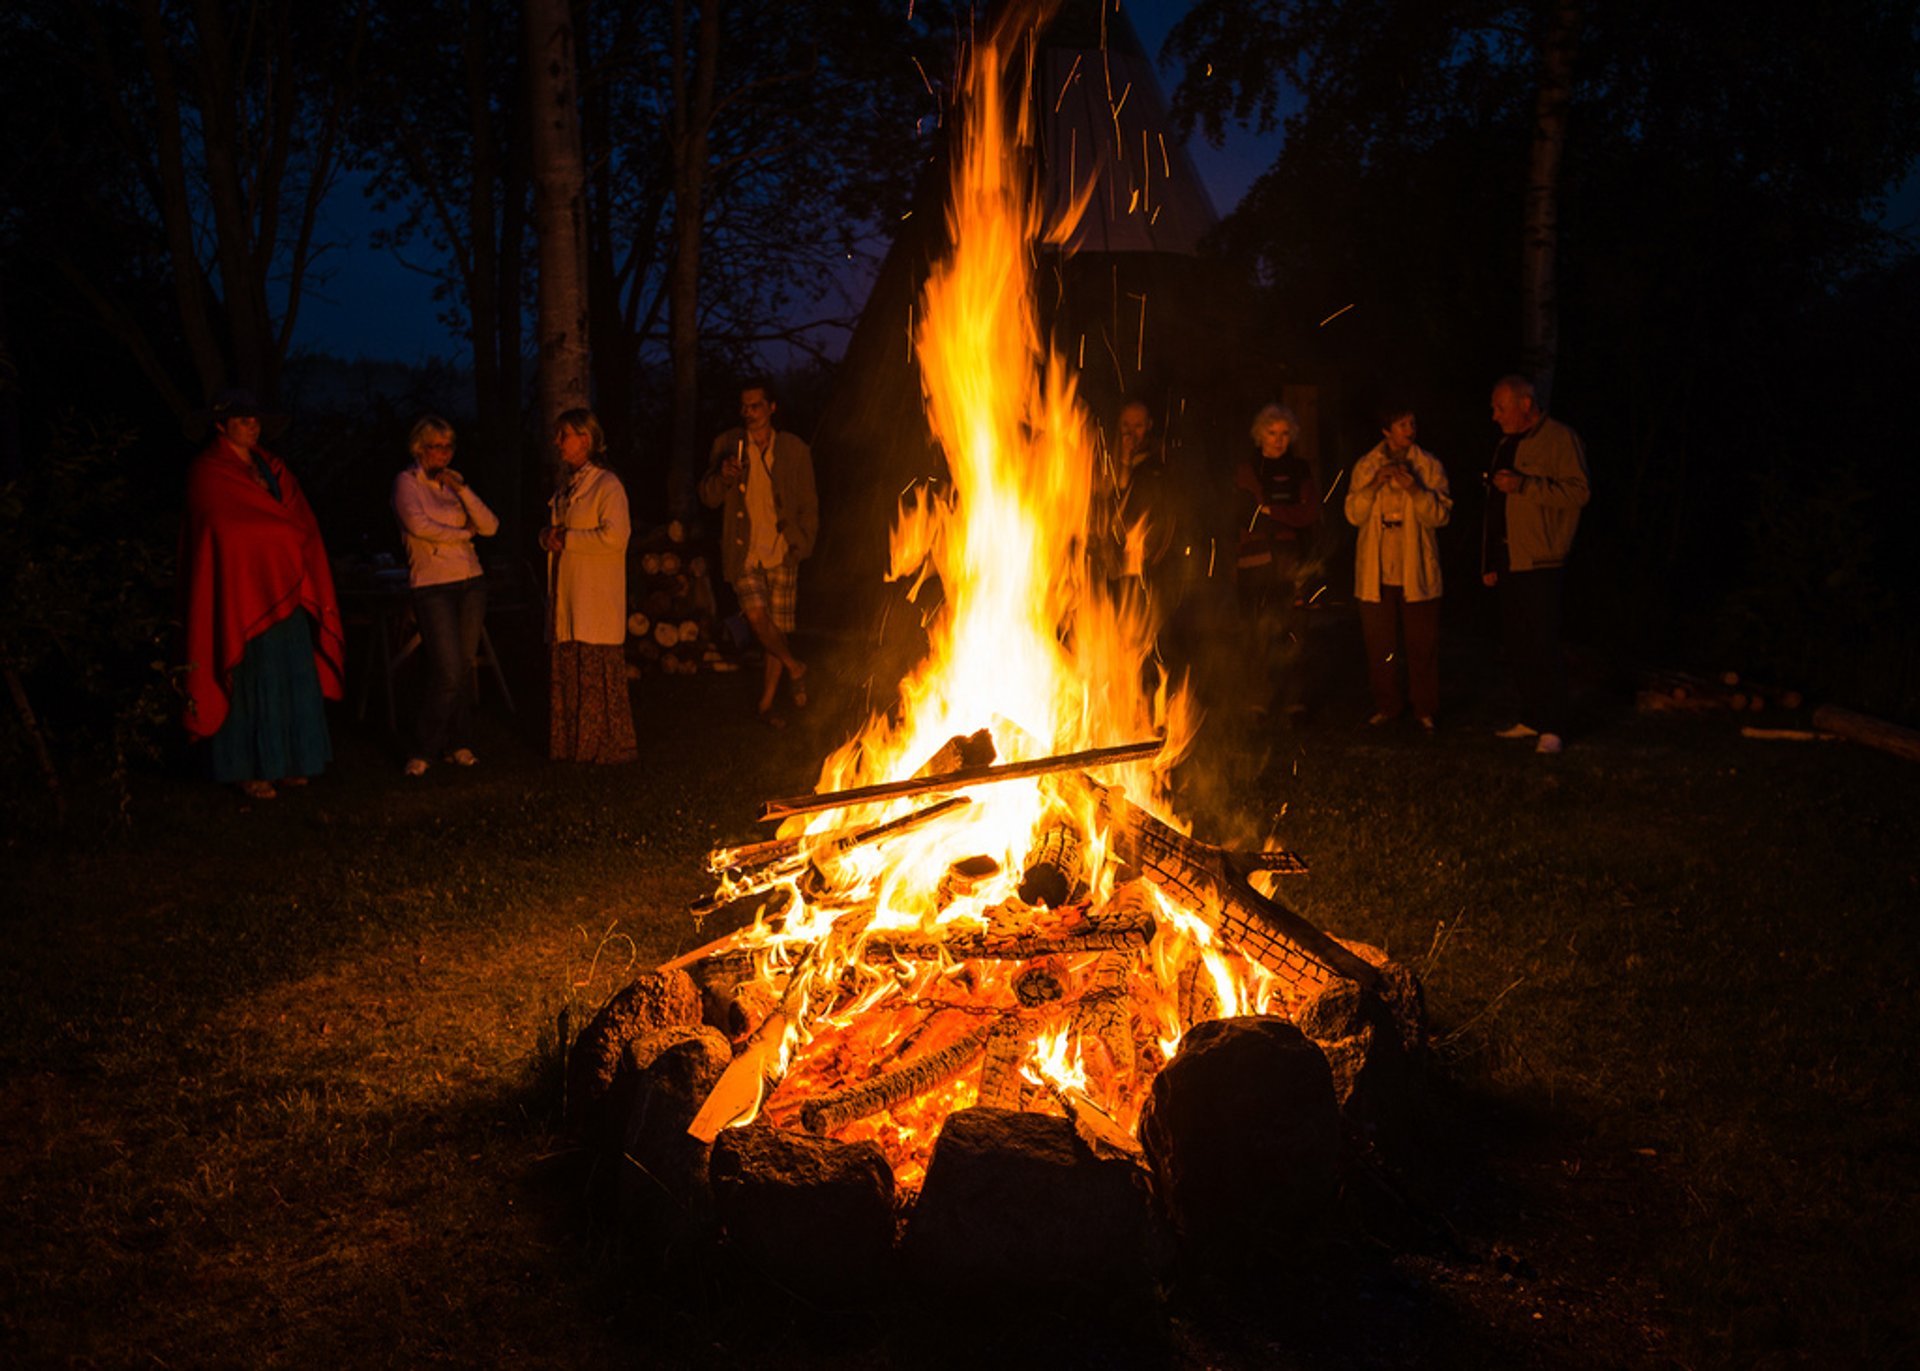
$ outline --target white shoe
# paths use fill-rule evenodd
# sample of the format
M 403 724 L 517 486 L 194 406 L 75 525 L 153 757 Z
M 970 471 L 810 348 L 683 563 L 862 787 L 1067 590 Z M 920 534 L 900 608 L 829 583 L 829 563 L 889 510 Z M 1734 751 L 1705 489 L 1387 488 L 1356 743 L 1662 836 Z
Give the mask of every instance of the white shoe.
M 1535 753 L 1552 755 L 1561 753 L 1563 749 L 1563 741 L 1559 735 L 1549 732 L 1539 734 L 1535 749 Z
M 477 757 L 469 748 L 461 747 L 447 754 L 444 759 L 448 763 L 463 767 L 471 767 L 477 765 Z
M 1495 736 L 1504 739 L 1525 739 L 1539 736 L 1539 731 L 1522 722 L 1517 722 L 1510 727 L 1497 731 Z
M 403 775 L 410 778 L 415 778 L 425 775 L 429 767 L 429 763 L 423 758 L 415 757 L 408 760 L 403 769 Z

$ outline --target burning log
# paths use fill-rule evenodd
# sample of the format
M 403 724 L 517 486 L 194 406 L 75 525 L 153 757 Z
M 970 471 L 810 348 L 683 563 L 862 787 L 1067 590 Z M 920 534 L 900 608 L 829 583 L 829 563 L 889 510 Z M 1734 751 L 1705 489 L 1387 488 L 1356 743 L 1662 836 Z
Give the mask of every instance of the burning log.
M 708 857 L 710 871 L 721 857 L 747 853 L 768 858 L 762 866 L 730 865 L 722 870 L 721 890 L 692 901 L 689 908 L 700 917 L 721 905 L 765 891 L 818 870 L 820 863 L 919 827 L 973 803 L 969 797 L 955 796 L 889 821 L 868 827 L 843 829 L 823 837 L 805 835 L 732 849 L 719 849 Z
M 1135 1064 L 1131 1014 L 1127 1006 L 1127 983 L 1132 965 L 1132 956 L 1125 952 L 1108 952 L 1099 957 L 1091 971 L 1091 989 L 1076 1003 L 1072 1036 L 1093 1038 L 1104 1046 L 1115 1070 L 1129 1075 Z
M 866 945 L 868 951 L 909 960 L 933 960 L 944 955 L 956 961 L 979 960 L 1029 960 L 1044 956 L 1135 950 L 1149 945 L 1156 929 L 1150 916 L 1125 921 L 1053 931 L 1042 929 L 998 935 L 992 931 L 954 933 L 938 938 L 917 933 L 884 933 L 871 936 Z
M 1057 907 L 1070 901 L 1085 883 L 1085 859 L 1078 825 L 1063 817 L 1057 816 L 1044 825 L 1026 860 L 1017 894 L 1028 904 Z
M 942 1048 L 925 1054 L 904 1065 L 861 1082 L 821 1096 L 802 1105 L 800 1115 L 803 1127 L 810 1133 L 820 1134 L 910 1100 L 945 1083 L 969 1067 L 986 1049 L 992 1026 L 981 1026 Z
M 1221 849 L 1181 834 L 1126 800 L 1123 792 L 1087 781 L 1098 797 L 1102 815 L 1111 826 L 1114 852 L 1154 884 L 1172 891 L 1215 932 L 1294 989 L 1304 992 L 1317 990 L 1341 975 L 1377 991 L 1379 978 L 1373 968 L 1296 913 L 1254 889 Z
M 826 792 L 766 801 L 759 816 L 762 821 L 892 799 L 1073 771 L 1083 768 L 1143 759 L 1157 754 L 1164 744 L 1159 739 L 1149 740 L 1018 762 L 983 766 L 967 766 L 945 774 L 864 786 L 836 792 Z
M 986 1042 L 977 1102 L 981 1107 L 1019 1111 L 1031 1086 L 1020 1070 L 1027 1055 L 1026 1028 L 1017 1019 L 1006 1018 L 993 1025 Z
M 997 751 L 991 732 L 986 729 L 981 729 L 970 735 L 956 735 L 940 748 L 915 775 L 920 778 L 948 775 L 964 769 L 989 767 L 996 759 Z

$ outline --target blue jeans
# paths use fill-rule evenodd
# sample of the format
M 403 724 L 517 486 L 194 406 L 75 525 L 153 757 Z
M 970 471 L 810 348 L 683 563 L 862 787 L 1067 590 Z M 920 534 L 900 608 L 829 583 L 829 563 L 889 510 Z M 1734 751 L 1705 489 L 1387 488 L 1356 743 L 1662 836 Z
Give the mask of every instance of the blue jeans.
M 465 581 L 417 588 L 412 593 L 414 612 L 421 638 L 421 656 L 426 669 L 426 680 L 416 724 L 413 756 L 431 758 L 471 745 L 473 709 L 472 670 L 485 613 L 486 597 L 483 577 L 474 577 Z

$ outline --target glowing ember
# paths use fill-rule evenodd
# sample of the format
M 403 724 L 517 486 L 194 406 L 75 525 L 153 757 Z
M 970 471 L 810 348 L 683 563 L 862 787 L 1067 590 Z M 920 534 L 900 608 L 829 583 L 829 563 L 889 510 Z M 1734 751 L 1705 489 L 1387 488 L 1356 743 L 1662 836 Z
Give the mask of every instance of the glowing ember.
M 1275 935 L 1268 910 L 1226 855 L 1186 839 L 1164 811 L 1164 778 L 1196 723 L 1182 691 L 1141 687 L 1154 629 L 1134 600 L 1116 603 L 1090 585 L 1082 534 L 1093 489 L 1094 445 L 1064 360 L 1041 342 L 1031 281 L 1033 243 L 1047 232 L 1026 192 L 1030 100 L 1006 110 L 1000 78 L 1017 36 L 1003 32 L 975 48 L 953 173 L 952 255 L 927 282 L 916 340 L 931 425 L 949 460 L 951 486 L 912 491 L 893 530 L 893 575 L 921 594 L 937 579 L 943 596 L 928 622 L 930 653 L 902 686 L 897 709 L 876 716 L 823 766 L 822 793 L 926 777 L 918 792 L 787 818 L 776 841 L 714 854 L 723 899 L 763 890 L 770 896 L 757 923 L 713 950 L 704 974 L 711 987 L 729 963 L 737 969 L 736 1005 L 754 1026 L 691 1131 L 702 1137 L 755 1118 L 881 1144 L 904 1187 L 917 1186 L 932 1139 L 948 1112 L 974 1104 L 1059 1110 L 1068 1098 L 1130 1132 L 1153 1075 L 1196 1021 L 1264 1010 L 1325 981 L 1343 953 L 1308 926 Z M 1165 736 L 1159 755 L 1089 774 L 1078 768 L 965 789 L 968 804 L 938 798 L 992 763 L 1028 761 Z

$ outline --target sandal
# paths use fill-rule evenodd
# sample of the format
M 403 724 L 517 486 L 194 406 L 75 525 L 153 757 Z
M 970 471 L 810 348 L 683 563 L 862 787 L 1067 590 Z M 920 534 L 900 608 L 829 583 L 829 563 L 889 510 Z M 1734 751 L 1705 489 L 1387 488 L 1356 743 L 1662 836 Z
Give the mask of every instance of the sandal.
M 777 730 L 784 729 L 786 722 L 784 716 L 770 708 L 757 710 L 756 715 L 759 721 L 768 727 Z
M 242 796 L 251 800 L 271 800 L 277 798 L 277 792 L 272 783 L 264 780 L 248 780 L 237 783 L 237 787 Z
M 429 763 L 423 758 L 413 757 L 406 762 L 403 768 L 403 776 L 410 778 L 416 778 L 424 775 L 429 768 Z
M 445 754 L 444 761 L 462 767 L 474 767 L 477 763 L 477 756 L 468 748 L 462 747 Z

